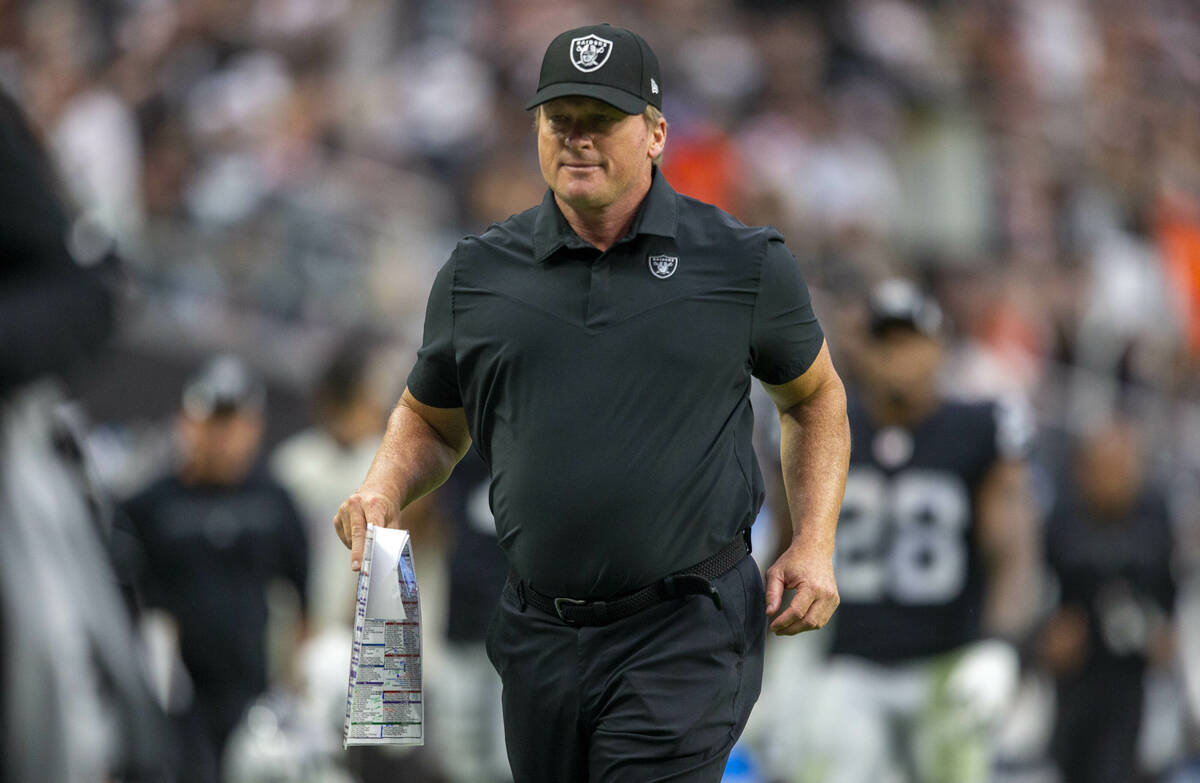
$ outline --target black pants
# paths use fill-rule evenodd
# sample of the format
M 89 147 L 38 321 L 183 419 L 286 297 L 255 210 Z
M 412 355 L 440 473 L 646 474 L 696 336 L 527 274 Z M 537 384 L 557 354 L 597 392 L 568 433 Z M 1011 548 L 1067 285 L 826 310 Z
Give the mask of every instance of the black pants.
M 764 588 L 754 560 L 749 556 L 714 582 L 723 602 L 720 610 L 709 596 L 695 595 L 662 603 L 607 626 L 574 628 L 528 605 L 523 612 L 514 588 L 507 584 L 488 632 L 487 652 L 503 681 L 503 708 L 507 751 L 516 783 L 649 783 L 653 781 L 719 782 L 731 749 L 745 725 L 761 687 L 766 626 Z
M 1137 742 L 1141 729 L 1144 667 L 1092 668 L 1083 674 L 1058 682 L 1056 723 L 1052 743 L 1052 752 L 1065 783 L 1126 783 L 1137 779 Z
M 255 691 L 225 688 L 218 684 L 197 680 L 195 684 L 196 689 L 191 709 L 173 719 L 177 740 L 176 783 L 219 783 L 223 778 L 222 767 L 223 753 L 230 737 L 246 710 L 258 695 Z

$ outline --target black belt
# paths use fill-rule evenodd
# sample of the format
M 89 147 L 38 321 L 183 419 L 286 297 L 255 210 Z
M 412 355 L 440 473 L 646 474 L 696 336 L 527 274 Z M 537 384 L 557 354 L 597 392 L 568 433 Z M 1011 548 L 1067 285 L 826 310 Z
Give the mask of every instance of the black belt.
M 703 561 L 668 576 L 631 594 L 610 600 L 586 600 L 563 597 L 552 597 L 539 592 L 513 572 L 509 573 L 509 581 L 516 590 L 523 610 L 526 604 L 557 617 L 565 623 L 574 626 L 602 626 L 630 616 L 659 603 L 690 595 L 708 595 L 720 609 L 722 599 L 711 581 L 729 571 L 751 551 L 749 528 L 740 536 Z

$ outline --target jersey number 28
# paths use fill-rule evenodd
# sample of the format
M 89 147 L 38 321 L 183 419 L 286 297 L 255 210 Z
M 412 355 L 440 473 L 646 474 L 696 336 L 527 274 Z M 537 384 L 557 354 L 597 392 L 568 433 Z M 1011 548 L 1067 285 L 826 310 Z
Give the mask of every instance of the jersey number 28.
M 970 503 L 966 487 L 956 475 L 938 471 L 911 469 L 890 477 L 872 468 L 855 467 L 849 472 L 837 536 L 836 574 L 839 592 L 846 602 L 873 603 L 889 599 L 902 604 L 939 604 L 954 600 L 966 584 L 968 559 L 964 532 L 969 521 Z

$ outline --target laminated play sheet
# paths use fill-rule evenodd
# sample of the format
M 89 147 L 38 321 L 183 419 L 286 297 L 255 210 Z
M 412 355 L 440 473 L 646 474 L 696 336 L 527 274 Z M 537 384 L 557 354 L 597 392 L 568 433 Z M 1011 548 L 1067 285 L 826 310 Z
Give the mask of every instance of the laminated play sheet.
M 408 531 L 368 525 L 358 582 L 353 643 L 344 728 L 344 746 L 377 744 L 420 745 L 424 743 L 423 694 L 419 595 Z

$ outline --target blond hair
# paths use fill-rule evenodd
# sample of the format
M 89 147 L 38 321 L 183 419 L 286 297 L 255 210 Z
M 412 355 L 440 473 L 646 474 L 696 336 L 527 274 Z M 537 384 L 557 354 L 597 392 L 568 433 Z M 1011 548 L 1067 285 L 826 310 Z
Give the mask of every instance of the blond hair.
M 647 128 L 653 129 L 657 126 L 660 120 L 664 120 L 664 117 L 660 109 L 648 103 L 642 114 L 643 120 L 645 121 Z M 663 157 L 663 153 L 652 159 L 652 164 L 656 166 L 661 166 Z

